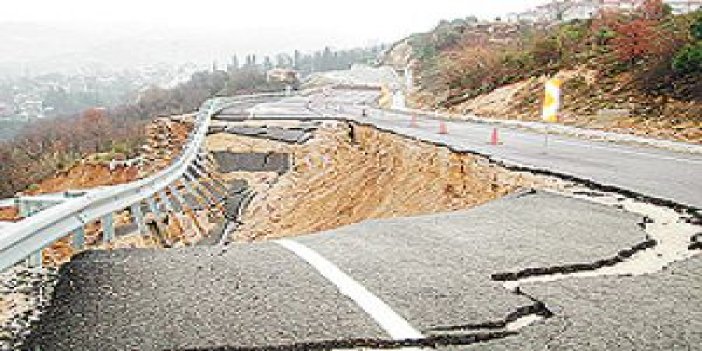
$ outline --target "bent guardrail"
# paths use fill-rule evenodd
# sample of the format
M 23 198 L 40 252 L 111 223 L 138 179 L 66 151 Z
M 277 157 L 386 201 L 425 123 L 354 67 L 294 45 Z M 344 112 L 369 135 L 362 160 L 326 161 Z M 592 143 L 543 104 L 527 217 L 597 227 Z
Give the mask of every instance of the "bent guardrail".
M 151 211 L 158 213 L 158 208 L 153 198 L 157 193 L 166 208 L 173 208 L 165 192 L 166 190 L 179 202 L 183 202 L 179 187 L 172 185 L 179 181 L 188 191 L 192 192 L 193 182 L 206 173 L 201 150 L 212 116 L 223 109 L 234 104 L 267 97 L 284 97 L 284 93 L 262 94 L 210 99 L 201 106 L 196 116 L 193 129 L 182 152 L 170 166 L 147 178 L 126 184 L 95 189 L 73 198 L 68 198 L 63 202 L 41 211 L 18 222 L 0 226 L 0 272 L 34 256 L 36 265 L 41 265 L 41 253 L 44 248 L 61 239 L 73 234 L 73 246 L 81 248 L 84 243 L 84 226 L 94 221 L 100 221 L 103 228 L 103 242 L 109 242 L 114 239 L 114 223 L 113 214 L 118 211 L 129 209 L 132 217 L 143 234 L 145 230 L 144 218 L 141 208 L 142 201 L 147 202 Z

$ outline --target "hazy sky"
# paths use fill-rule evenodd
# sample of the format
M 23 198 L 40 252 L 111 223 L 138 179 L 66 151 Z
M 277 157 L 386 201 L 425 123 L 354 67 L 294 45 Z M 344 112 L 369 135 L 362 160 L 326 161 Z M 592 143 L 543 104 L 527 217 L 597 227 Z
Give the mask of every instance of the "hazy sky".
M 511 11 L 527 8 L 546 0 L 350 0 L 344 1 L 322 0 L 186 0 L 159 1 L 145 0 L 22 0 L 18 1 L 1 1 L 0 6 L 0 22 L 61 22 L 66 23 L 95 22 L 113 26 L 118 23 L 120 28 L 126 23 L 154 24 L 165 27 L 194 27 L 204 29 L 238 30 L 247 31 L 254 37 L 256 28 L 263 28 L 287 30 L 294 29 L 308 33 L 315 32 L 321 40 L 334 40 L 339 42 L 337 46 L 362 45 L 378 41 L 393 41 L 414 32 L 428 30 L 440 20 L 464 17 L 472 14 L 484 18 L 493 18 Z

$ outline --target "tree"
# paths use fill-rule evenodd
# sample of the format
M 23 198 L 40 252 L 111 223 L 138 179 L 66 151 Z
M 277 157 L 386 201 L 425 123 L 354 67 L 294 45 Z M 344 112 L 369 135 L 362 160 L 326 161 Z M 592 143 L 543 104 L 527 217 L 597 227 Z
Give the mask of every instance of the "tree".
M 552 20 L 560 22 L 566 18 L 566 14 L 572 9 L 573 9 L 576 4 L 571 0 L 555 0 L 547 4 L 547 8 L 549 16 Z
M 700 41 L 693 45 L 689 45 L 682 49 L 676 56 L 673 61 L 672 67 L 679 73 L 702 73 L 702 41 Z
M 623 23 L 614 28 L 616 35 L 612 42 L 615 52 L 621 60 L 633 63 L 638 60 L 661 52 L 663 47 L 663 36 L 661 32 L 657 27 L 657 22 L 647 19 L 642 18 Z
M 693 39 L 698 41 L 702 40 L 702 12 L 700 13 L 699 13 L 695 21 L 691 26 L 690 32 Z
M 674 70 L 680 73 L 702 73 L 702 15 L 699 15 L 690 27 L 690 36 L 694 42 L 687 45 L 678 52 L 674 58 L 672 66 Z
M 631 13 L 624 13 L 616 11 L 602 11 L 593 22 L 593 30 L 596 34 L 597 42 L 603 45 L 611 45 L 618 59 L 631 64 L 645 58 L 651 58 L 666 51 L 669 45 L 670 39 L 661 27 L 662 20 L 667 16 L 665 6 L 661 0 L 646 0 Z
M 106 117 L 103 109 L 92 108 L 85 111 L 82 118 L 81 125 L 87 135 L 94 144 L 94 152 L 100 152 L 101 148 L 107 133 L 110 128 L 110 123 Z
M 665 4 L 662 0 L 645 0 L 639 8 L 639 14 L 642 18 L 650 20 L 659 21 L 666 17 L 666 16 L 670 15 L 671 11 L 670 7 Z

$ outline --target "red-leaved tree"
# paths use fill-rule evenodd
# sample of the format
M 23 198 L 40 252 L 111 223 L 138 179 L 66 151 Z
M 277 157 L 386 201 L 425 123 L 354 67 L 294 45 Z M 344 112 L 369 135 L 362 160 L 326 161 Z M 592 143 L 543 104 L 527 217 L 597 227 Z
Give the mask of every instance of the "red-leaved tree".
M 658 21 L 642 18 L 638 18 L 630 21 L 626 21 L 619 24 L 613 29 L 616 35 L 612 40 L 613 48 L 620 60 L 632 63 L 640 59 L 658 54 L 664 50 L 664 37 L 661 31 L 658 27 Z
M 610 44 L 618 59 L 630 63 L 634 63 L 639 60 L 657 55 L 665 51 L 668 45 L 666 33 L 661 28 L 661 23 L 667 14 L 664 3 L 660 0 L 646 0 L 637 8 L 630 13 L 609 10 L 601 12 L 593 22 L 593 31 L 599 35 L 598 44 Z

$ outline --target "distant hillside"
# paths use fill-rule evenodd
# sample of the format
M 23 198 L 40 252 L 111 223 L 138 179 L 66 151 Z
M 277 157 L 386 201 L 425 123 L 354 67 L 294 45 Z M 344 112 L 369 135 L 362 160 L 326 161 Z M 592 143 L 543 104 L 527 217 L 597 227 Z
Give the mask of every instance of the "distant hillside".
M 543 83 L 547 77 L 558 76 L 564 80 L 564 106 L 562 123 L 655 136 L 702 143 L 702 15 L 700 11 L 684 15 L 674 15 L 658 0 L 647 0 L 640 8 L 627 12 L 605 12 L 590 20 L 578 20 L 561 24 L 545 24 L 481 23 L 468 19 L 443 22 L 431 32 L 416 34 L 394 45 L 385 58 L 385 63 L 397 66 L 410 64 L 414 71 L 416 90 L 411 100 L 418 106 L 442 108 L 458 112 L 474 113 L 487 117 L 530 120 L 539 120 L 542 97 Z M 614 116 L 603 111 L 617 110 Z
M 230 63 L 233 55 L 257 54 L 260 61 L 264 54 L 274 55 L 279 52 L 310 51 L 325 47 L 321 42 L 328 41 L 329 45 L 336 44 L 331 35 L 323 35 L 310 29 L 300 28 L 283 33 L 277 28 L 262 27 L 256 31 L 255 36 L 249 31 L 230 29 L 206 28 L 170 27 L 153 24 L 102 24 L 64 23 L 0 23 L 0 79 L 5 75 L 20 75 L 28 72 L 34 75 L 45 73 L 82 71 L 86 69 L 116 71 L 160 64 L 179 65 L 189 62 L 210 67 L 214 60 L 221 66 Z
M 0 119 L 0 142 L 9 140 L 16 135 L 19 134 L 22 129 L 26 124 L 26 123 L 14 121 L 8 121 Z

